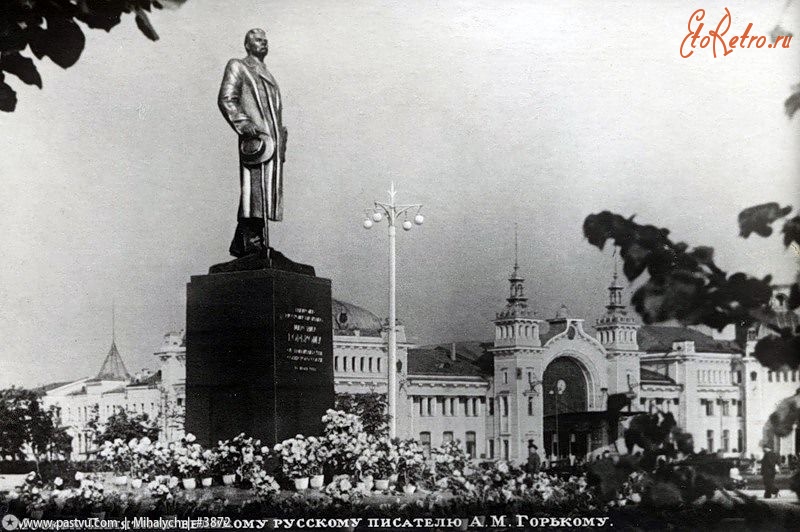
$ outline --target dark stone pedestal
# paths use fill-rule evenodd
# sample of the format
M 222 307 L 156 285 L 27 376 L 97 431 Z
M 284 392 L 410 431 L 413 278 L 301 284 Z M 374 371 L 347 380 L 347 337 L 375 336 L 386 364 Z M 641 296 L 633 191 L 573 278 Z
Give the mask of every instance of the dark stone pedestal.
M 298 434 L 319 435 L 322 429 L 321 417 L 334 405 L 333 369 L 333 353 L 330 280 L 271 269 L 193 276 L 187 287 L 186 376 L 186 413 L 185 430 L 195 435 L 201 444 L 211 445 L 244 432 L 270 446 Z

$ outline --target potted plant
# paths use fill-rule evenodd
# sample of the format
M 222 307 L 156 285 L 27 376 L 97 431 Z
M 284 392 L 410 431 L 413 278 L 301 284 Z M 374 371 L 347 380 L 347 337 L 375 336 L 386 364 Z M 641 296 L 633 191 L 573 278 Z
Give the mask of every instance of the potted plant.
M 227 440 L 223 441 L 219 441 L 215 451 L 215 460 L 213 465 L 215 469 L 215 474 L 220 475 L 224 486 L 232 485 L 236 479 L 236 471 L 241 463 L 241 453 L 239 447 Z
M 154 446 L 149 438 L 145 437 L 140 440 L 132 439 L 128 445 L 130 452 L 129 466 L 130 468 L 130 485 L 133 489 L 137 490 L 141 488 L 144 479 L 148 477 L 150 472 L 155 469 Z
M 218 473 L 218 456 L 215 450 L 207 449 L 201 455 L 204 466 L 203 471 L 201 471 L 202 476 L 201 483 L 203 487 L 210 487 L 213 483 L 213 476 Z
M 400 441 L 398 447 L 398 460 L 397 467 L 398 481 L 402 483 L 404 493 L 411 494 L 415 492 L 417 488 L 417 484 L 422 478 L 425 467 L 425 460 L 422 447 L 416 442 L 411 440 Z
M 381 439 L 376 442 L 374 451 L 375 455 L 374 471 L 375 483 L 374 488 L 379 491 L 388 491 L 391 477 L 396 474 L 399 456 L 398 455 L 396 446 L 388 439 Z
M 81 488 L 78 489 L 76 495 L 89 506 L 90 513 L 92 517 L 101 518 L 105 518 L 104 500 L 106 496 L 104 486 L 101 480 L 96 475 L 86 475 L 81 482 Z
M 302 491 L 308 488 L 309 482 L 310 466 L 314 460 L 309 454 L 309 449 L 310 445 L 309 440 L 298 434 L 295 438 L 290 438 L 276 445 L 274 449 L 276 453 L 281 461 L 283 473 L 289 478 L 293 480 L 297 491 Z
M 100 460 L 113 470 L 113 482 L 115 485 L 122 486 L 126 485 L 128 481 L 128 474 L 131 464 L 131 454 L 129 446 L 123 442 L 124 441 L 118 438 L 113 441 L 104 441 L 99 454 Z
M 327 461 L 329 454 L 324 440 L 313 437 L 308 437 L 309 444 L 307 452 L 308 456 L 308 470 L 310 477 L 309 484 L 311 488 L 318 489 L 323 488 L 324 484 L 323 464 Z
M 207 468 L 206 463 L 203 458 L 203 452 L 201 446 L 195 443 L 195 437 L 191 434 L 187 434 L 182 441 L 182 445 L 176 447 L 177 464 L 183 487 L 188 490 L 192 490 L 196 488 L 197 484 L 196 477 L 201 477 L 206 472 Z
M 155 480 L 147 485 L 152 499 L 155 501 L 155 509 L 166 519 L 170 519 L 175 517 L 176 508 L 175 491 L 179 483 L 178 477 L 160 476 Z

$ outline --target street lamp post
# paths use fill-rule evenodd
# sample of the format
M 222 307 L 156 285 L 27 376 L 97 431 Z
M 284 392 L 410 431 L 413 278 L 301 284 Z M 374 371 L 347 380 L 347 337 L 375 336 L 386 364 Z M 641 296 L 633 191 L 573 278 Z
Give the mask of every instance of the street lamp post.
M 367 217 L 362 224 L 365 229 L 370 229 L 377 222 L 382 221 L 384 214 L 388 223 L 389 247 L 389 287 L 388 350 L 388 391 L 387 396 L 390 420 L 389 425 L 390 438 L 396 438 L 397 384 L 396 331 L 396 222 L 399 216 L 406 215 L 411 209 L 417 209 L 413 220 L 415 224 L 421 225 L 425 218 L 420 214 L 421 204 L 400 205 L 395 202 L 396 190 L 392 181 L 389 193 L 389 203 L 375 202 L 371 213 L 367 211 Z M 413 226 L 412 222 L 406 219 L 402 223 L 403 230 L 409 231 Z
M 554 438 L 555 455 L 557 460 L 561 457 L 559 456 L 560 446 L 558 419 L 559 396 L 562 395 L 567 386 L 564 380 L 559 379 L 555 388 L 549 391 L 549 394 L 554 396 L 555 410 L 555 440 Z

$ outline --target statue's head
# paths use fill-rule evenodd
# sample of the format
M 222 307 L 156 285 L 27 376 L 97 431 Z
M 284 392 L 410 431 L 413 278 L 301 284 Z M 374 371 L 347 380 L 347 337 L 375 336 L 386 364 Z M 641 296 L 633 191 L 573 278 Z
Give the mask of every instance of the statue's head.
M 256 28 L 248 31 L 244 40 L 244 46 L 246 51 L 250 54 L 262 58 L 268 54 L 268 41 L 264 29 Z

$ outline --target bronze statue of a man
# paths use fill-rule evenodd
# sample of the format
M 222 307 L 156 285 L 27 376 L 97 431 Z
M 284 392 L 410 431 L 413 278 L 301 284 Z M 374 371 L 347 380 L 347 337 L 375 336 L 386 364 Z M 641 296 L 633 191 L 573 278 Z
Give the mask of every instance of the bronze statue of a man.
M 268 52 L 268 40 L 263 29 L 253 29 L 247 32 L 244 43 L 247 56 L 242 59 L 231 59 L 227 64 L 219 92 L 218 103 L 224 117 L 239 136 L 240 178 L 241 193 L 238 214 L 238 223 L 230 249 L 231 256 L 238 257 L 259 253 L 267 253 L 269 249 L 268 220 L 281 221 L 283 216 L 283 167 L 288 130 L 282 125 L 280 91 L 277 83 L 264 64 L 264 59 Z

